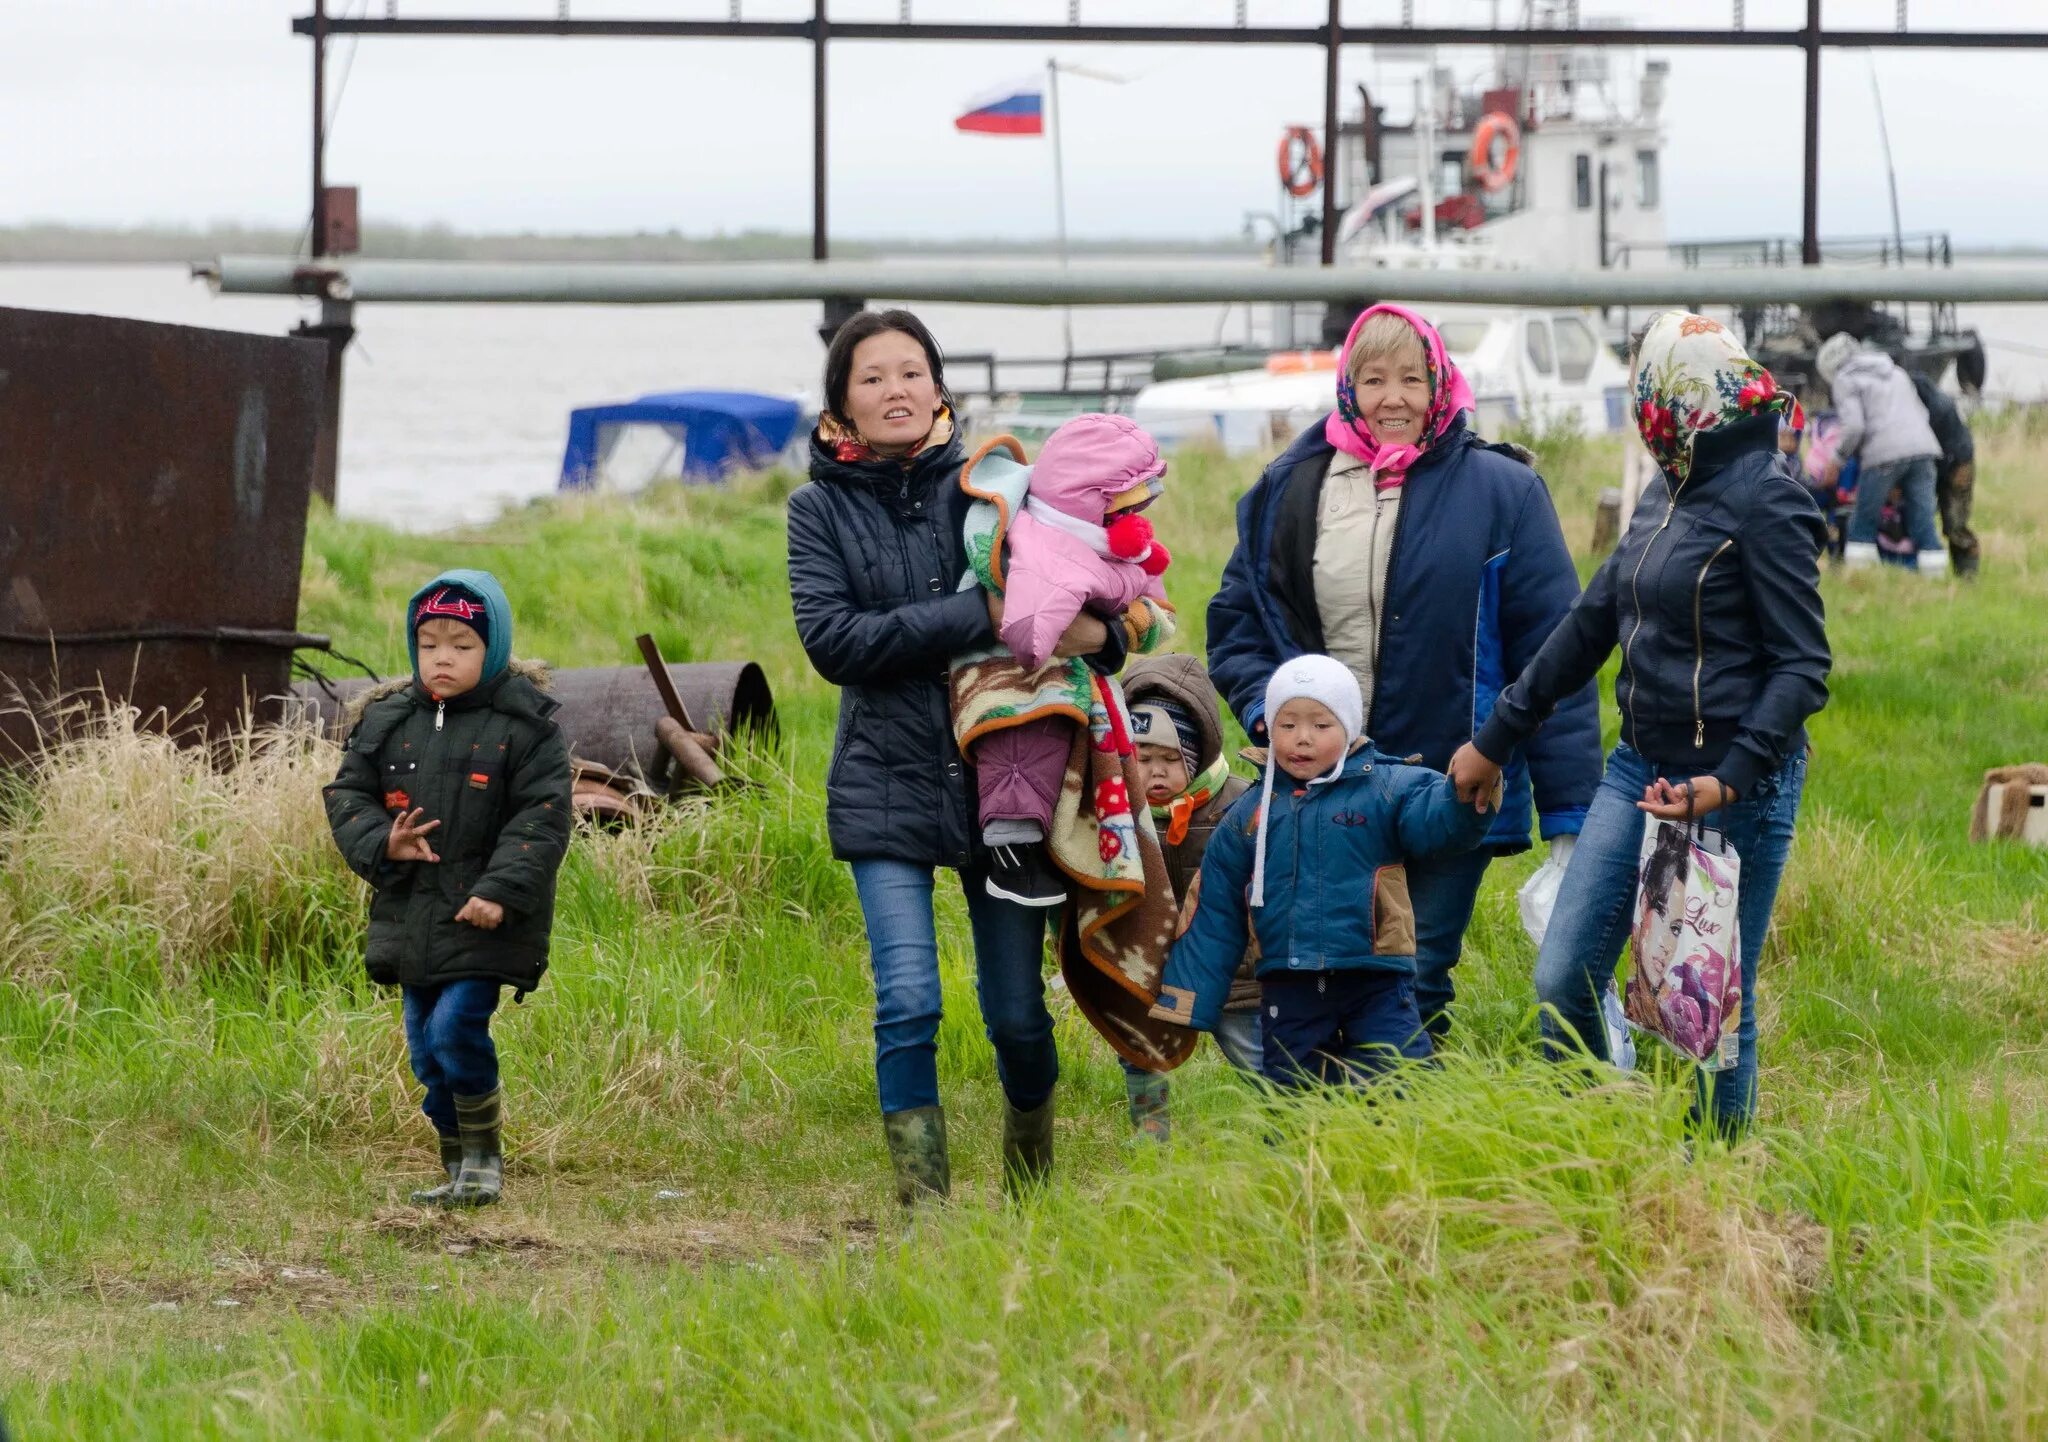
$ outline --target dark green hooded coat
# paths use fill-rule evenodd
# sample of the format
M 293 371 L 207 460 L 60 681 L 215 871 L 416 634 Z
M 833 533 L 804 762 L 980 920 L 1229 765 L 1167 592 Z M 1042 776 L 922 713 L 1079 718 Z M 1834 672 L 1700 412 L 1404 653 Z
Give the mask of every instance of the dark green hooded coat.
M 484 571 L 453 570 L 436 578 L 407 604 L 408 622 L 425 591 L 451 583 L 465 586 L 485 600 L 490 630 L 483 678 L 474 690 L 439 704 L 414 679 L 370 701 L 349 737 L 340 772 L 323 793 L 334 838 L 348 866 L 373 886 L 367 964 L 372 980 L 418 987 L 475 977 L 494 978 L 525 992 L 537 985 L 547 964 L 557 870 L 567 850 L 572 823 L 570 767 L 566 744 L 551 715 L 559 706 L 535 684 L 533 669 L 510 664 L 512 612 L 497 581 Z M 384 852 L 393 817 L 413 807 L 442 824 L 427 836 L 440 861 L 391 863 Z M 471 895 L 495 902 L 506 910 L 502 925 L 489 931 L 452 919 Z

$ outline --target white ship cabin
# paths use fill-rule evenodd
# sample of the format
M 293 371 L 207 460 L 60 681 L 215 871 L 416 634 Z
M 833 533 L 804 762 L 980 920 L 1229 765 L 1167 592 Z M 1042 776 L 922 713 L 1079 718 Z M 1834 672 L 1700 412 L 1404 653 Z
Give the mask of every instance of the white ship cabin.
M 1661 110 L 1668 65 L 1635 52 L 1537 47 L 1495 51 L 1489 69 L 1463 79 L 1426 51 L 1377 54 L 1382 61 L 1421 60 L 1419 77 L 1381 98 L 1361 85 L 1362 112 L 1340 128 L 1334 180 L 1346 211 L 1338 239 L 1343 263 L 1390 265 L 1440 264 L 1572 269 L 1665 263 Z M 1387 119 L 1392 110 L 1406 111 L 1405 122 Z

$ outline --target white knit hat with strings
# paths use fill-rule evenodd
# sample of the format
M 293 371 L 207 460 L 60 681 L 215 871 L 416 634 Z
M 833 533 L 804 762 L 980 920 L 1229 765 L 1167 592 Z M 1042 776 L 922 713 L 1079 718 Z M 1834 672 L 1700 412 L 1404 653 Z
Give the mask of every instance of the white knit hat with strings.
M 1298 699 L 1312 699 L 1327 708 L 1344 728 L 1344 749 L 1330 772 L 1311 781 L 1311 786 L 1336 780 L 1364 728 L 1362 693 L 1354 673 L 1341 662 L 1327 655 L 1307 654 L 1282 663 L 1269 680 L 1265 694 L 1264 709 L 1269 745 L 1259 812 L 1250 906 L 1263 907 L 1267 829 L 1277 764 L 1277 742 L 1272 734 L 1278 713 L 1287 702 Z

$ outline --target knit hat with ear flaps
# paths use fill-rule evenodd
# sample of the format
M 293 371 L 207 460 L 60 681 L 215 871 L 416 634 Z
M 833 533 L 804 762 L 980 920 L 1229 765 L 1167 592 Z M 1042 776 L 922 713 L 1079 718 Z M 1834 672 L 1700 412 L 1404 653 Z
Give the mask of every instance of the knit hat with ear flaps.
M 1264 714 L 1269 732 L 1269 750 L 1262 785 L 1250 906 L 1262 907 L 1267 831 L 1277 763 L 1277 746 L 1270 739 L 1280 709 L 1289 701 L 1305 698 L 1321 704 L 1335 716 L 1344 732 L 1344 748 L 1330 772 L 1311 781 L 1309 785 L 1324 784 L 1337 779 L 1364 729 L 1363 698 L 1357 679 L 1347 666 L 1328 655 L 1306 654 L 1283 663 L 1270 678 L 1266 688 Z
M 1195 719 L 1185 706 L 1171 698 L 1156 695 L 1129 702 L 1133 739 L 1140 746 L 1177 747 L 1189 777 L 1194 779 L 1201 771 L 1202 736 Z

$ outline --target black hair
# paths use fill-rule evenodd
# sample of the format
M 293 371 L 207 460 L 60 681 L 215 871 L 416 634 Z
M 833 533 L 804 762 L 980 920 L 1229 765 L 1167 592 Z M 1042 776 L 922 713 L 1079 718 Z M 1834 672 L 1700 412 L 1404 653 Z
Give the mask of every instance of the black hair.
M 924 351 L 941 405 L 957 411 L 955 400 L 944 380 L 944 356 L 927 327 L 911 312 L 901 309 L 863 310 L 850 317 L 834 335 L 828 347 L 823 378 L 824 408 L 843 422 L 846 418 L 846 404 L 851 378 L 854 350 L 862 341 L 889 332 L 902 333 L 918 343 Z
M 1661 906 L 1666 897 L 1685 875 L 1690 864 L 1690 836 L 1686 830 L 1672 826 L 1661 829 L 1650 854 L 1642 864 L 1642 894 L 1652 905 Z

